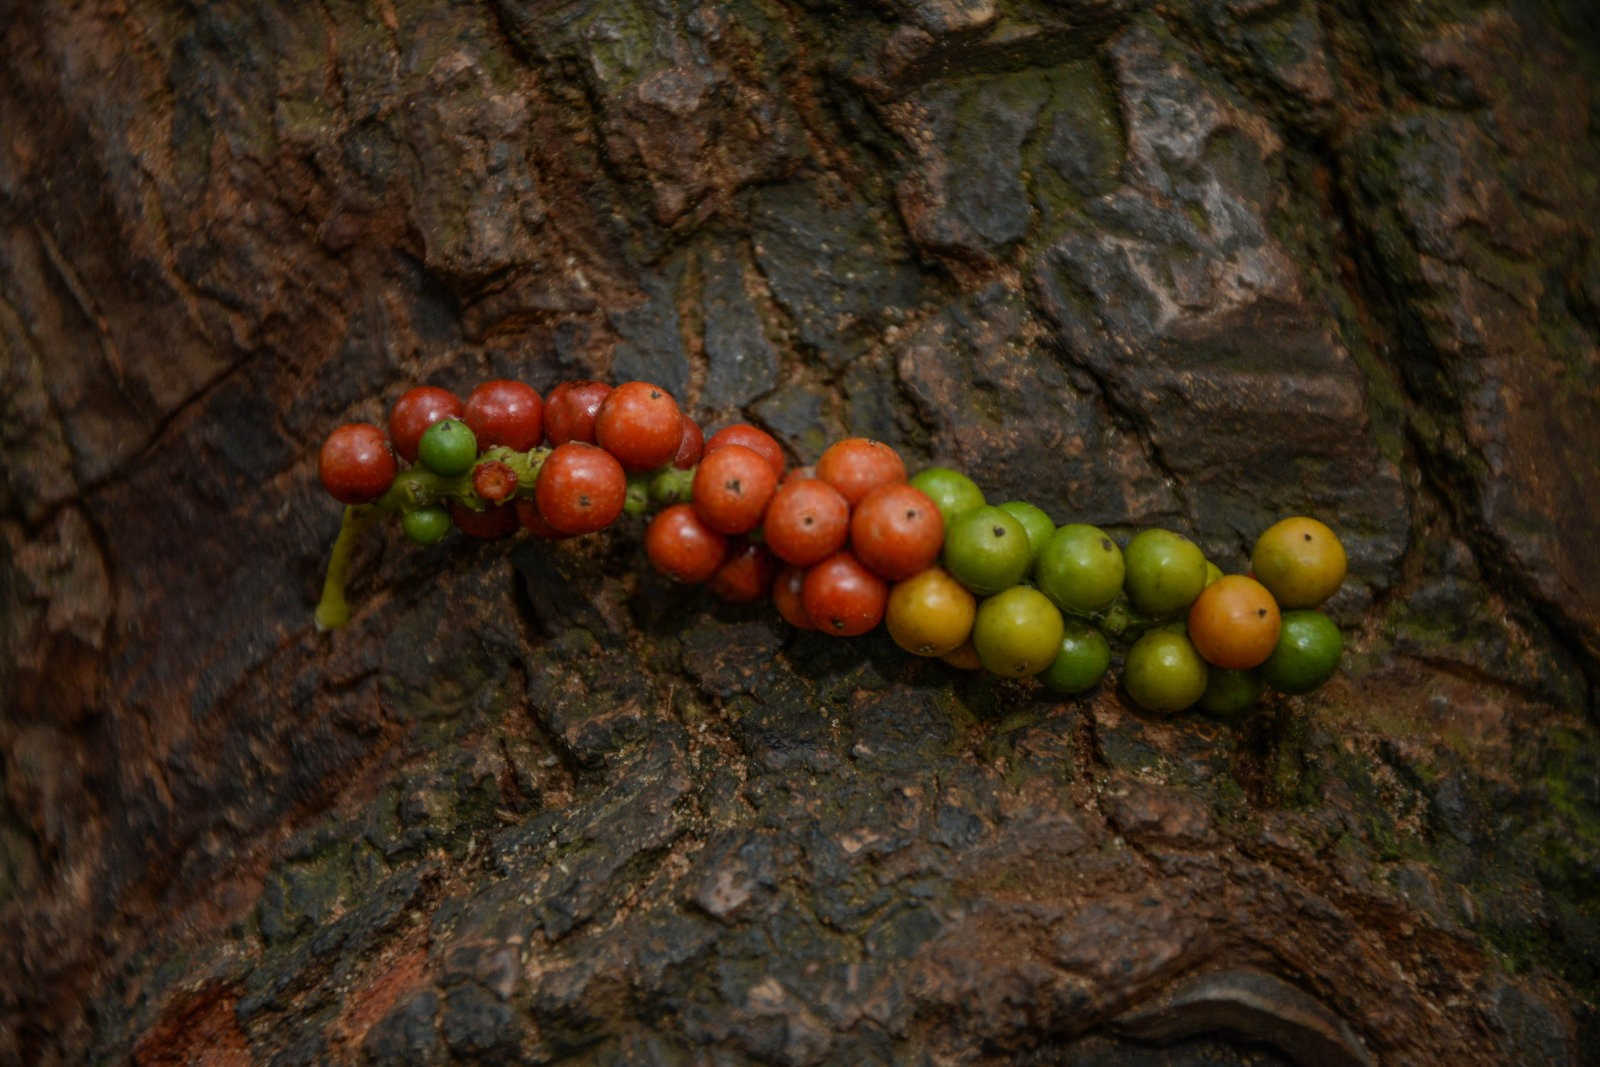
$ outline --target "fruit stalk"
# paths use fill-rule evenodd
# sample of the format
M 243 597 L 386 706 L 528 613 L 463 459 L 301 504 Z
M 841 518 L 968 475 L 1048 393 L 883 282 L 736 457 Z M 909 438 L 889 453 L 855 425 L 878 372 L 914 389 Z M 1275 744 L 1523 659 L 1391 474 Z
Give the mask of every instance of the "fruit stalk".
M 350 611 L 345 592 L 349 564 L 356 543 L 360 536 L 380 514 L 379 505 L 345 506 L 339 533 L 332 548 L 321 596 L 314 614 L 316 628 L 322 632 L 343 627 L 349 621 Z
M 358 538 L 382 515 L 400 514 L 453 499 L 478 512 L 486 504 L 473 488 L 473 471 L 453 477 L 441 476 L 418 465 L 399 473 L 388 490 L 373 503 L 345 507 L 339 532 L 331 550 L 321 596 L 314 613 L 315 624 L 319 632 L 343 628 L 350 619 L 350 609 L 345 594 L 350 562 Z M 521 453 L 501 446 L 485 451 L 474 466 L 490 462 L 502 462 L 516 473 L 518 495 L 532 494 L 539 471 L 550 450 L 541 446 Z

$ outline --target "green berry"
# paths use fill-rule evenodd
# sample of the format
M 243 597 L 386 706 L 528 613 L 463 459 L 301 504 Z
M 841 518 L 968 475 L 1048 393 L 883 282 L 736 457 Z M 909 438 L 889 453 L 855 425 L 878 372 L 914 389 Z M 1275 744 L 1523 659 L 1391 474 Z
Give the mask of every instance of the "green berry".
M 1001 503 L 999 507 L 1018 520 L 1023 526 L 1028 538 L 1032 558 L 1030 564 L 1037 559 L 1045 544 L 1055 532 L 1055 525 L 1046 512 L 1029 502 L 1018 500 Z
M 1105 636 L 1094 627 L 1075 621 L 1066 621 L 1059 652 L 1040 677 L 1045 686 L 1055 692 L 1070 695 L 1085 692 L 1099 683 L 1110 665 L 1110 649 Z
M 910 484 L 928 496 L 939 510 L 947 532 L 956 519 L 967 512 L 985 505 L 986 501 L 981 489 L 967 476 L 949 468 L 941 467 L 931 467 L 920 472 L 910 480 Z
M 981 596 L 997 594 L 1017 584 L 1026 574 L 1031 564 L 1032 554 L 1026 530 L 1019 521 L 998 507 L 984 506 L 965 512 L 946 528 L 943 552 L 944 567 L 966 587 Z
M 451 528 L 451 518 L 444 508 L 430 506 L 406 512 L 402 519 L 402 527 L 407 537 L 414 542 L 423 545 L 432 545 L 443 539 Z
M 476 462 L 478 451 L 476 437 L 464 421 L 452 418 L 434 422 L 423 434 L 418 445 L 418 458 L 424 466 L 440 476 L 453 477 L 465 474 Z

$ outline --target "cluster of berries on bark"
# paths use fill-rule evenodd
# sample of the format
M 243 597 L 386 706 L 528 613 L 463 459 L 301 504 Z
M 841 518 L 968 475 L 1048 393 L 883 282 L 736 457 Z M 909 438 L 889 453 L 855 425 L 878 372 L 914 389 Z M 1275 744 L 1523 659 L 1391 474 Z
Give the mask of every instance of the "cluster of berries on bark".
M 318 611 L 319 624 L 338 627 L 349 617 L 342 590 L 350 538 L 377 514 L 396 513 L 408 538 L 433 544 L 457 527 L 470 537 L 495 540 L 523 530 L 549 541 L 596 533 L 626 514 L 649 515 L 643 546 L 652 565 L 678 582 L 707 584 L 722 599 L 742 603 L 771 598 L 780 615 L 795 627 L 848 638 L 884 625 L 905 651 L 1013 678 L 1036 676 L 1052 691 L 1078 694 L 1099 685 L 1120 646 L 1124 688 L 1139 707 L 1172 712 L 1196 704 L 1216 714 L 1237 714 L 1254 704 L 1266 686 L 1289 693 L 1309 692 L 1333 674 L 1343 647 L 1338 628 L 1316 608 L 1341 585 L 1346 565 L 1343 547 L 1328 526 L 1307 517 L 1285 518 L 1257 539 L 1250 574 L 1224 576 L 1191 541 L 1172 531 L 1147 528 L 1121 546 L 1108 532 L 1082 522 L 1063 525 L 1026 500 L 990 505 L 976 482 L 949 467 L 930 467 L 910 478 L 902 457 L 882 442 L 855 437 L 832 444 L 813 465 L 792 468 L 778 440 L 747 422 L 724 427 L 708 438 L 665 389 L 647 382 L 563 381 L 544 397 L 521 381 L 495 380 L 481 384 L 465 399 L 431 385 L 410 389 L 393 406 L 386 430 L 364 422 L 340 426 L 322 446 L 319 468 L 324 488 L 349 508 Z

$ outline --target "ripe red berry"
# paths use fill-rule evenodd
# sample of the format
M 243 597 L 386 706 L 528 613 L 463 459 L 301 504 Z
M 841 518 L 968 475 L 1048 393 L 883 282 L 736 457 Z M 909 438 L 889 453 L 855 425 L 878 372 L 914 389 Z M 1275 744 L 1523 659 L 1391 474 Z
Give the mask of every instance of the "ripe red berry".
M 685 415 L 682 416 L 683 430 L 678 447 L 671 464 L 677 469 L 686 470 L 693 468 L 701 459 L 705 451 L 702 429 L 694 420 Z
M 802 586 L 802 602 L 807 614 L 818 630 L 838 636 L 854 636 L 868 632 L 880 622 L 885 610 L 888 594 L 888 584 L 865 567 L 848 550 L 837 554 L 807 570 Z
M 646 530 L 645 545 L 647 556 L 659 571 L 681 582 L 704 583 L 714 575 L 726 557 L 728 544 L 725 537 L 704 525 L 689 504 L 677 504 L 664 509 L 653 518 Z
M 806 570 L 800 567 L 788 566 L 779 571 L 772 588 L 772 598 L 780 614 L 788 623 L 802 630 L 812 630 L 816 629 L 805 609 L 802 598 L 802 591 Z
M 518 517 L 514 507 L 507 504 L 490 506 L 481 511 L 475 511 L 455 501 L 451 501 L 448 506 L 451 517 L 456 526 L 469 536 L 483 540 L 495 540 L 508 536 L 518 528 Z
M 764 539 L 773 553 L 788 563 L 803 567 L 817 563 L 843 548 L 849 536 L 850 509 L 843 496 L 832 487 L 817 479 L 788 480 L 778 487 L 768 505 L 763 522 Z
M 501 445 L 516 451 L 527 451 L 540 443 L 543 435 L 543 403 L 537 391 L 522 382 L 501 379 L 485 382 L 476 387 L 466 401 L 463 419 L 473 431 L 480 449 Z
M 906 481 L 906 469 L 903 461 L 891 447 L 881 442 L 862 438 L 851 438 L 835 443 L 825 451 L 816 464 L 817 477 L 838 489 L 853 508 L 869 491 L 880 485 Z
M 564 534 L 577 535 L 602 530 L 620 515 L 625 501 L 628 480 L 620 464 L 607 450 L 579 442 L 569 442 L 557 447 L 543 463 L 535 487 L 535 499 L 540 513 L 551 527 Z
M 339 427 L 331 433 L 322 446 L 319 457 L 319 473 L 323 486 L 336 500 L 349 505 L 365 504 L 382 495 L 392 484 L 397 472 L 397 464 L 382 431 L 376 426 L 365 423 L 351 423 Z
M 707 526 L 724 534 L 746 533 L 760 523 L 762 515 L 776 487 L 777 478 L 769 464 L 756 453 L 740 445 L 729 445 L 709 452 L 697 467 L 692 486 L 693 506 Z
M 543 413 L 547 441 L 552 447 L 574 441 L 594 444 L 594 423 L 600 408 L 612 389 L 605 383 L 589 380 L 563 382 L 554 387 L 547 396 Z
M 553 528 L 539 511 L 535 500 L 528 497 L 518 497 L 513 501 L 516 515 L 522 526 L 534 536 L 546 540 L 562 540 L 569 536 Z
M 423 433 L 434 423 L 446 418 L 460 418 L 464 412 L 462 402 L 452 393 L 439 387 L 420 386 L 411 389 L 402 395 L 391 410 L 388 424 L 389 434 L 396 452 L 409 463 L 415 463 L 418 455 L 418 444 Z
M 738 423 L 720 429 L 705 442 L 705 449 L 708 453 L 728 444 L 742 445 L 757 453 L 771 465 L 779 479 L 783 477 L 787 462 L 780 444 L 768 433 L 748 423 Z
M 937 506 L 924 493 L 907 483 L 880 485 L 861 499 L 850 520 L 851 549 L 862 563 L 881 576 L 892 581 L 905 580 L 925 570 L 938 558 L 944 539 L 943 520 Z
M 745 542 L 735 547 L 710 579 L 709 588 L 719 598 L 730 603 L 750 603 L 765 597 L 771 585 L 776 565 L 770 552 L 760 544 Z
M 633 381 L 617 387 L 604 400 L 594 423 L 595 442 L 611 453 L 630 471 L 650 471 L 669 463 L 676 454 L 683 432 L 681 411 L 673 398 L 666 390 L 647 382 Z

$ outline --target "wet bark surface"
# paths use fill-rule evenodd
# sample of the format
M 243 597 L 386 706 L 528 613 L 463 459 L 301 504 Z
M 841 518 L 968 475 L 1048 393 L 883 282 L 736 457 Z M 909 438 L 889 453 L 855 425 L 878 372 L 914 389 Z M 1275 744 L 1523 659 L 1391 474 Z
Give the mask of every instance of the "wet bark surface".
M 1553 1063 L 1591 1061 L 1600 1047 L 1600 570 L 1594 566 L 1600 446 L 1600 28 L 1583 3 L 1314 0 L 826 0 L 282 3 L 0 3 L 0 689 L 5 698 L 0 849 L 0 1056 L 13 1062 L 428 1063 L 434 1062 Z M 786 630 L 771 611 L 726 608 L 647 573 L 635 528 L 578 543 L 408 546 L 390 529 L 358 551 L 350 628 L 318 635 L 310 616 L 339 512 L 314 483 L 315 450 L 337 423 L 381 416 L 411 383 L 466 389 L 488 378 L 650 377 L 708 424 L 752 418 L 806 462 L 847 432 L 970 471 L 994 499 L 1031 498 L 1059 520 L 1183 529 L 1227 570 L 1244 569 L 1254 535 L 1283 513 L 1320 515 L 1351 549 L 1351 577 L 1330 606 L 1352 646 L 1334 682 L 1236 723 L 1138 714 L 1114 690 L 1071 701 L 905 657 L 881 634 L 846 643 Z

